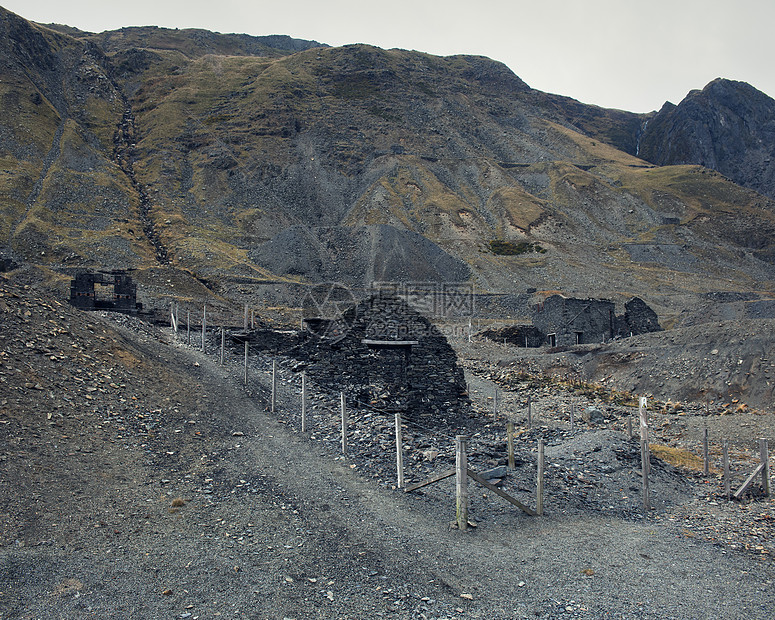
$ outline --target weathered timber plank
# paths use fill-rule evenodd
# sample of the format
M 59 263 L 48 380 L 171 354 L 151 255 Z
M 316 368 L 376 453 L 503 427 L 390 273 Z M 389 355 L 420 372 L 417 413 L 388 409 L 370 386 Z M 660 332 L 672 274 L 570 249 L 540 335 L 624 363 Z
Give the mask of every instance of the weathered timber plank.
M 405 492 L 410 492 L 431 484 L 433 484 L 447 478 L 454 476 L 456 473 L 456 469 L 453 468 L 437 475 L 422 482 L 417 483 L 410 485 L 405 488 Z
M 489 490 L 521 509 L 522 511 L 531 516 L 538 516 L 537 513 L 497 487 L 491 484 L 470 469 L 467 470 L 468 476 Z

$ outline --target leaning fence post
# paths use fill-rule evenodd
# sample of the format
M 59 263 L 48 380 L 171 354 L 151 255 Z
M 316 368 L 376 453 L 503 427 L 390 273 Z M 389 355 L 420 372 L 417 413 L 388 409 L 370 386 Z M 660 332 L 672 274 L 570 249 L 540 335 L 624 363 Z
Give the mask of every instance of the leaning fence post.
M 722 446 L 723 470 L 724 492 L 727 500 L 729 500 L 731 495 L 730 482 L 729 448 L 729 440 L 724 438 Z
M 647 401 L 645 397 L 640 397 L 639 402 L 639 412 L 640 424 L 642 476 L 643 508 L 645 512 L 651 510 L 650 501 L 649 483 L 650 461 L 648 438 L 648 427 L 646 409 Z
M 544 444 L 542 439 L 539 439 L 538 444 L 537 478 L 537 486 L 536 509 L 537 515 L 541 516 L 543 513 L 544 487 Z
M 272 363 L 271 388 L 271 393 L 270 410 L 273 414 L 275 412 L 276 404 L 277 380 L 276 382 L 276 360 L 273 360 Z
M 468 501 L 467 468 L 467 446 L 468 436 L 462 435 L 458 435 L 456 439 L 456 517 L 457 525 L 460 530 L 466 530 L 468 526 Z
M 759 440 L 760 455 L 762 466 L 762 486 L 765 497 L 769 497 L 770 495 L 769 463 L 768 446 L 768 440 L 765 438 Z
M 301 379 L 302 383 L 301 406 L 301 429 L 302 433 L 306 432 L 306 408 L 307 394 L 306 377 L 306 373 L 302 371 L 302 375 Z
M 401 413 L 395 413 L 395 428 L 396 450 L 397 480 L 397 485 L 399 489 L 404 487 L 403 451 L 403 446 L 401 422 Z
M 344 392 L 340 392 L 341 425 L 341 443 L 342 453 L 346 455 L 347 453 L 347 417 L 346 400 Z
M 515 468 L 514 449 L 514 422 L 509 421 L 507 424 L 507 434 L 508 456 L 508 467 L 511 471 Z
M 175 312 L 175 305 L 176 304 L 172 303 L 170 313 L 171 311 L 171 326 L 175 334 L 177 334 L 178 330 L 178 326 L 177 319 Z

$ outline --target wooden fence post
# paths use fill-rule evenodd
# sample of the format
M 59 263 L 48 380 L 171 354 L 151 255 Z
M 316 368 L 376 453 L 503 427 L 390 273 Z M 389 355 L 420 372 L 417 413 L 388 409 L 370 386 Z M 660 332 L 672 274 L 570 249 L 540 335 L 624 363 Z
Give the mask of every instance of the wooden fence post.
M 630 415 L 627 420 L 628 436 L 630 440 L 631 438 L 632 440 L 633 436 L 632 417 Z
M 765 438 L 759 440 L 760 454 L 761 462 L 763 466 L 762 471 L 762 486 L 765 497 L 770 497 L 770 474 L 769 465 L 768 442 L 769 441 Z
M 245 340 L 244 345 L 244 383 L 247 387 L 248 379 L 248 359 L 249 345 L 248 340 Z
M 645 512 L 651 510 L 650 501 L 649 481 L 650 465 L 650 458 L 648 440 L 648 426 L 646 409 L 647 401 L 645 397 L 640 397 L 639 402 L 639 411 L 640 425 L 642 478 L 643 508 Z
M 507 424 L 507 435 L 508 457 L 508 467 L 511 471 L 515 468 L 514 451 L 514 422 L 509 421 Z
M 456 436 L 456 521 L 459 529 L 465 531 L 468 526 L 468 498 L 467 465 L 467 446 L 468 436 L 462 435 Z
M 307 415 L 306 407 L 307 395 L 306 376 L 306 372 L 302 372 L 302 383 L 301 406 L 301 429 L 302 433 L 306 432 L 306 413 Z
M 342 454 L 347 455 L 347 417 L 346 400 L 344 392 L 340 392 L 341 425 L 341 442 Z
M 273 359 L 272 364 L 271 387 L 271 393 L 270 410 L 273 414 L 275 412 L 276 404 L 277 380 L 276 379 L 276 360 Z
M 395 413 L 395 428 L 396 450 L 397 480 L 397 485 L 399 489 L 404 487 L 403 451 L 403 446 L 401 422 L 401 413 Z
M 709 432 L 706 426 L 703 433 L 703 474 L 707 477 L 709 474 L 710 465 L 709 460 Z
M 533 410 L 532 412 L 533 407 L 532 402 L 532 396 L 530 395 L 528 396 L 527 411 L 527 425 L 528 429 L 532 428 L 532 416 Z
M 575 403 L 571 403 L 570 412 L 570 430 L 574 430 L 575 420 L 575 413 L 576 405 Z
M 540 516 L 543 514 L 544 492 L 544 444 L 542 439 L 539 439 L 538 444 L 537 478 L 536 514 Z
M 731 496 L 730 479 L 729 452 L 729 443 L 728 439 L 724 439 L 722 444 L 723 472 L 724 492 L 727 500 L 729 500 Z
M 205 339 L 206 333 L 206 302 L 203 307 L 202 326 L 202 334 L 201 351 L 204 353 L 206 349 Z
M 497 387 L 494 388 L 493 403 L 493 411 L 494 417 L 497 417 L 498 412 L 498 408 L 499 392 Z

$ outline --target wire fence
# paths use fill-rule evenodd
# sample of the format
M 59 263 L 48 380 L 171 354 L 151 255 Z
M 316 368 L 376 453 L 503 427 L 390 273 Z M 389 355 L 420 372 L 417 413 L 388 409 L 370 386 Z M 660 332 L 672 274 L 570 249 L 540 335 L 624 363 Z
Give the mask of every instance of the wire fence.
M 248 393 L 262 403 L 266 411 L 286 414 L 289 423 L 303 430 L 310 423 L 315 430 L 332 434 L 341 433 L 342 452 L 347 453 L 348 416 L 355 412 L 370 412 L 385 424 L 396 419 L 396 452 L 399 482 L 403 477 L 401 461 L 402 447 L 402 433 L 423 432 L 454 445 L 459 439 L 458 430 L 452 431 L 441 426 L 429 426 L 414 412 L 402 407 L 378 407 L 357 397 L 345 398 L 344 391 L 317 385 L 300 369 L 305 363 L 288 361 L 306 344 L 304 340 L 267 352 L 266 348 L 251 342 L 250 333 L 255 327 L 255 314 L 246 308 L 240 315 L 233 311 L 198 308 L 186 308 L 185 323 L 181 322 L 179 304 L 173 304 L 170 314 L 170 324 L 178 341 L 198 348 L 205 354 L 218 357 L 222 365 L 241 370 L 244 386 Z M 751 488 L 754 480 L 761 475 L 763 495 L 770 496 L 768 440 L 759 441 L 760 464 L 733 493 L 728 455 L 728 442 L 724 439 L 723 460 L 723 481 L 726 497 L 738 499 Z M 648 426 L 645 413 L 645 403 L 641 400 L 639 414 L 644 510 L 650 510 L 649 483 L 650 461 Z M 710 476 L 710 452 L 707 431 L 703 439 L 704 476 Z M 572 430 L 577 420 L 577 403 L 571 402 L 569 409 L 569 422 Z M 526 426 L 530 429 L 533 413 L 532 402 L 528 398 Z M 499 419 L 497 389 L 494 394 L 493 419 Z M 509 451 L 513 450 L 513 428 L 509 428 Z M 504 425 L 513 424 L 513 417 L 501 416 Z M 308 408 L 306 398 L 311 396 L 316 402 L 316 406 Z M 634 437 L 631 416 L 627 427 L 630 438 Z M 306 419 L 298 414 L 307 411 Z

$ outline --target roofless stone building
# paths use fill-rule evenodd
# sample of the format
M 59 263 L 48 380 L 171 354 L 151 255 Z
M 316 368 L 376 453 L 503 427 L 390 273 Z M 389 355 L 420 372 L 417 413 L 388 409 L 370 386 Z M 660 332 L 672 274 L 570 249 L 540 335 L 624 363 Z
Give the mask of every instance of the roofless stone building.
M 463 407 L 468 401 L 464 372 L 457 362 L 457 356 L 445 337 L 429 320 L 398 297 L 377 295 L 359 303 L 339 317 L 337 329 L 326 331 L 320 321 L 308 321 L 308 325 L 314 326 L 305 342 L 292 354 L 305 357 L 309 364 L 307 372 L 317 383 L 336 387 L 363 404 L 388 413 L 401 412 L 409 422 L 429 427 L 456 427 L 462 421 Z

